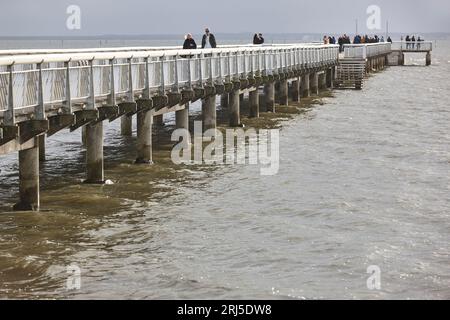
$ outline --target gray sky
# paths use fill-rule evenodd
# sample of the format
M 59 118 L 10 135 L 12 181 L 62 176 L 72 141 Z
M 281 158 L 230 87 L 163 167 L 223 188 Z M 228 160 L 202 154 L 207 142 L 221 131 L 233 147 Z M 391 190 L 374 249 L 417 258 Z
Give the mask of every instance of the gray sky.
M 214 32 L 219 33 L 261 32 L 268 33 L 353 33 L 355 29 L 355 19 L 359 19 L 359 31 L 368 32 L 366 25 L 367 15 L 366 10 L 369 5 L 377 5 L 381 8 L 382 32 L 385 28 L 385 21 L 389 19 L 391 32 L 450 32 L 450 1 L 445 0 L 286 0 L 164 0 L 29 0 L 0 0 L 0 36 L 28 36 L 45 35 L 90 36 L 110 34 L 170 34 L 201 33 L 206 25 Z M 70 5 L 78 5 L 81 9 L 81 30 L 67 30 L 66 25 L 67 16 L 66 8 Z

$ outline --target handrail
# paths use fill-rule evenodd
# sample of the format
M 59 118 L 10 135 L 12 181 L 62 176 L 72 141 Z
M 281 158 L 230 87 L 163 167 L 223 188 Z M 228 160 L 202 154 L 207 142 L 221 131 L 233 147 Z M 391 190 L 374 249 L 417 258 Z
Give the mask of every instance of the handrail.
M 349 58 L 353 59 L 356 58 L 361 59 L 365 59 L 380 55 L 386 54 L 391 52 L 391 43 L 387 42 L 383 42 L 379 43 L 355 44 L 344 44 L 344 58 Z
M 136 98 L 161 94 L 210 85 L 218 85 L 228 81 L 251 77 L 277 75 L 288 71 L 330 66 L 338 62 L 339 45 L 286 44 L 286 45 L 223 47 L 212 49 L 184 50 L 172 47 L 167 50 L 148 50 L 80 52 L 53 54 L 35 54 L 0 57 L 0 116 L 6 124 L 14 125 L 15 113 L 18 109 L 32 108 L 31 113 L 45 115 L 45 106 L 57 106 L 70 113 L 72 106 L 81 104 L 92 108 L 107 103 L 125 101 L 129 102 Z

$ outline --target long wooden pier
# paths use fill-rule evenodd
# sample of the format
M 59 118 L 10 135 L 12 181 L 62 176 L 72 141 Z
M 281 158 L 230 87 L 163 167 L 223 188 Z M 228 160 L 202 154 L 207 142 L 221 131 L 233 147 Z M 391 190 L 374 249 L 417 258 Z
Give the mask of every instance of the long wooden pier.
M 153 48 L 132 48 L 0 51 L 0 155 L 19 151 L 20 200 L 14 210 L 38 210 L 40 206 L 39 193 L 39 159 L 45 159 L 45 138 L 65 129 L 73 130 L 84 129 L 86 153 L 86 183 L 101 184 L 105 182 L 103 148 L 103 122 L 120 119 L 122 135 L 131 135 L 131 123 L 133 115 L 137 115 L 137 141 L 136 164 L 152 164 L 152 127 L 154 122 L 161 123 L 163 114 L 175 112 L 177 128 L 189 129 L 189 104 L 201 99 L 204 130 L 216 128 L 216 95 L 221 96 L 221 105 L 229 109 L 229 123 L 231 127 L 240 126 L 240 95 L 249 94 L 251 116 L 259 117 L 259 89 L 264 87 L 264 99 L 269 111 L 275 112 L 275 93 L 281 105 L 289 105 L 289 85 L 293 101 L 319 93 L 319 89 L 332 88 L 334 84 L 344 87 L 349 80 L 357 89 L 362 87 L 363 72 L 373 68 L 384 68 L 386 56 L 391 52 L 390 44 L 379 44 L 348 48 L 343 57 L 339 57 L 339 47 L 335 45 L 307 44 L 290 44 L 263 46 L 227 46 L 205 50 L 181 50 L 175 47 Z M 351 71 L 347 70 L 350 61 L 358 61 L 358 67 Z

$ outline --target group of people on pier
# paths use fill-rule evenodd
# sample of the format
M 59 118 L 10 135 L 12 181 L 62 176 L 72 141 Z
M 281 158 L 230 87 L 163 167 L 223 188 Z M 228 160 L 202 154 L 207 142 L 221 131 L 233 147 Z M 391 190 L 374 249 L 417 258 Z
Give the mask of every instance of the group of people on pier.
M 212 48 L 216 48 L 217 44 L 215 36 L 210 32 L 209 28 L 205 28 L 205 32 L 202 38 L 202 42 L 201 47 L 203 49 Z M 183 49 L 197 49 L 197 45 L 191 33 L 189 33 L 185 36 L 185 40 L 183 45 Z M 253 44 L 256 45 L 260 45 L 264 44 L 265 40 L 263 37 L 262 33 L 255 33 L 254 37 L 253 38 Z
M 364 35 L 365 36 L 357 35 L 353 38 L 353 43 L 350 37 L 346 34 L 343 35 L 339 37 L 338 38 L 337 43 L 340 47 L 340 51 L 342 52 L 345 44 L 355 44 L 376 43 L 385 42 L 385 38 L 382 36 L 381 38 L 376 35 L 372 36 Z M 336 38 L 333 36 L 329 36 L 325 35 L 323 38 L 323 43 L 326 44 L 336 44 Z M 392 40 L 389 36 L 386 41 L 392 43 Z
M 208 48 L 216 48 L 217 44 L 215 36 L 210 32 L 209 28 L 206 28 L 202 40 L 201 48 L 203 49 Z M 185 40 L 183 45 L 183 49 L 197 49 L 197 45 L 193 37 L 190 33 L 186 35 Z
M 421 50 L 420 49 L 421 44 L 419 43 L 424 41 L 420 36 L 416 39 L 416 38 L 413 34 L 412 38 L 410 35 L 407 35 L 405 39 L 401 38 L 402 42 L 405 41 L 406 41 L 406 49 L 413 49 L 413 51 L 416 47 L 416 42 L 417 40 L 417 50 Z

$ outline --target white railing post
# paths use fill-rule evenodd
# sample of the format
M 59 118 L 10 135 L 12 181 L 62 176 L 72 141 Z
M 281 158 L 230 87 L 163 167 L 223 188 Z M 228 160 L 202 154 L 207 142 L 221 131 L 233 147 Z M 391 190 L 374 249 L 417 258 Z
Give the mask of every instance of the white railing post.
M 43 79 L 42 66 L 42 62 L 37 65 L 38 67 L 38 103 L 36 107 L 35 108 L 35 119 L 38 120 L 45 120 L 45 113 L 44 96 Z
M 63 104 L 63 108 L 65 113 L 67 114 L 71 114 L 72 112 L 71 92 L 70 81 L 70 60 L 64 63 L 66 73 L 65 90 L 65 100 Z
M 176 92 L 179 92 L 179 88 L 180 88 L 179 84 L 178 69 L 178 55 L 177 53 L 174 57 L 175 69 L 175 88 Z
M 160 59 L 160 83 L 161 81 L 160 86 L 159 91 L 160 89 L 160 94 L 163 95 L 165 94 L 165 79 L 164 64 L 165 56 L 163 55 Z
M 5 115 L 5 124 L 11 126 L 15 124 L 15 120 L 14 99 L 14 86 L 13 82 L 14 78 L 13 73 L 13 69 L 14 69 L 13 65 L 8 65 L 7 68 L 8 75 L 9 79 L 8 84 L 8 102 L 7 100 L 8 106 L 8 111 Z
M 128 59 L 128 82 L 129 86 L 128 90 L 128 94 L 127 98 L 128 102 L 134 102 L 134 95 L 133 82 L 132 65 L 133 57 L 129 58 Z
M 108 98 L 108 102 L 110 105 L 111 106 L 115 106 L 116 104 L 115 83 L 114 64 L 115 59 L 114 58 L 109 60 L 110 66 L 110 93 Z
M 149 58 L 148 56 L 144 58 L 145 68 L 145 73 L 144 77 L 145 87 L 143 93 L 143 98 L 146 99 L 150 99 L 150 89 L 149 64 Z

